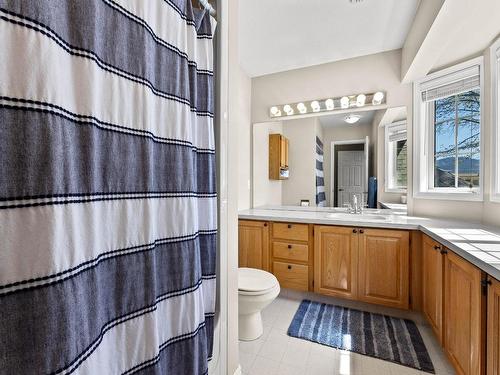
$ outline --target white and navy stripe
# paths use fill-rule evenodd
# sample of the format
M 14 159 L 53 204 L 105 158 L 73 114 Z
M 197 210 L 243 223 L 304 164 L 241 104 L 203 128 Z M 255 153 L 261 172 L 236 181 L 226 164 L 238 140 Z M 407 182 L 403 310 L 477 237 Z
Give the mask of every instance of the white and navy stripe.
M 215 318 L 217 218 L 217 197 L 215 175 L 214 105 L 212 39 L 214 24 L 208 15 L 193 9 L 190 0 L 55 0 L 48 2 L 24 0 L 0 0 L 0 157 L 0 337 L 1 373 L 46 374 L 206 374 L 212 353 Z

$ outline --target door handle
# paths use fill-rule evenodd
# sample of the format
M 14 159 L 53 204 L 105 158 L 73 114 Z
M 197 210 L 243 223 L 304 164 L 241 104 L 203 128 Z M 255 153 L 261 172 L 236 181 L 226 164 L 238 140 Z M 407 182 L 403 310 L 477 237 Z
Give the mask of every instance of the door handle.
M 289 244 L 288 247 L 288 249 L 292 249 L 292 245 Z
M 291 270 L 292 268 L 292 266 L 290 265 L 288 265 L 288 269 Z

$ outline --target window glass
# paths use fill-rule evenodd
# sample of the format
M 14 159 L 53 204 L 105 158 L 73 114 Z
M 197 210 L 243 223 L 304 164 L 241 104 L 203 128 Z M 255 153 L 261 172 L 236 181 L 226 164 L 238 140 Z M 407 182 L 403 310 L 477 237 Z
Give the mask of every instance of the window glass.
M 480 184 L 480 90 L 477 89 L 433 101 L 434 111 L 434 188 L 446 187 L 459 188 L 478 188 Z

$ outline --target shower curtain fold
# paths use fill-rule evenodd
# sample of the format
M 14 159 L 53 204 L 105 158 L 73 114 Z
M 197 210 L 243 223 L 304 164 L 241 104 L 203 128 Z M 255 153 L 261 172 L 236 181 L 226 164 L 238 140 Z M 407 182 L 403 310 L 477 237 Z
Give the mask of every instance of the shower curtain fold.
M 206 374 L 212 353 L 215 312 L 216 271 L 217 195 L 215 176 L 213 38 L 215 23 L 207 13 L 193 8 L 190 0 L 0 0 L 0 213 L 0 374 Z

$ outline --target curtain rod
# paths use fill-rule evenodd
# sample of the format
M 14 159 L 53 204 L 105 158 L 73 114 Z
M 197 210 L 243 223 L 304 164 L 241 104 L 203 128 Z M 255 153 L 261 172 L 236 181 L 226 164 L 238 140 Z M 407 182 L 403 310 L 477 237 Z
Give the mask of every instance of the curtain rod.
M 216 12 L 212 5 L 210 4 L 208 0 L 199 0 L 199 2 L 205 9 L 209 11 L 210 15 L 214 17 L 216 16 Z

